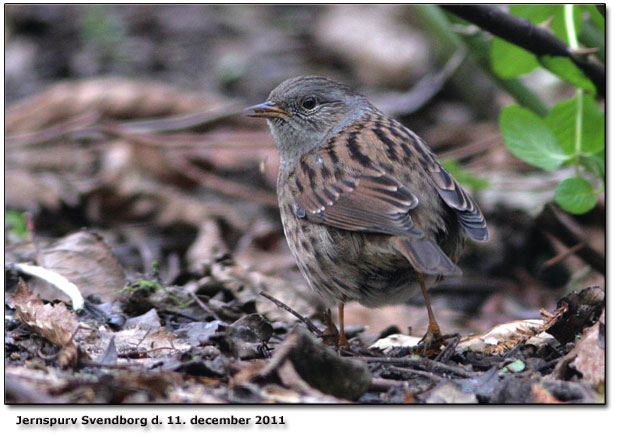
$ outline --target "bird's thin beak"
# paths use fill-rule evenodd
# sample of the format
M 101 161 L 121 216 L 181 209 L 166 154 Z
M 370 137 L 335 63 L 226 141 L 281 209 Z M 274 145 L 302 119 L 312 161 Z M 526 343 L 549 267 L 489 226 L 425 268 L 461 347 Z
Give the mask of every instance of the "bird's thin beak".
M 253 106 L 244 109 L 244 113 L 246 116 L 271 119 L 272 118 L 279 118 L 289 116 L 289 113 L 284 110 L 276 103 L 272 101 L 266 101 L 266 102 Z

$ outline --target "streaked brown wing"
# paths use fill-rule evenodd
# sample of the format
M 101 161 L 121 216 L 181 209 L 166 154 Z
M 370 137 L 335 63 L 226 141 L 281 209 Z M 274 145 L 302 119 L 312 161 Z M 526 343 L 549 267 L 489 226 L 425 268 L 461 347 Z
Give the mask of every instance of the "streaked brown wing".
M 423 235 L 422 231 L 415 227 L 408 212 L 418 205 L 418 198 L 395 179 L 379 170 L 366 168 L 340 171 L 328 178 L 314 176 L 320 172 L 319 164 L 310 156 L 304 156 L 293 175 L 296 179 L 293 184 L 296 203 L 296 215 L 301 216 L 305 214 L 310 221 L 352 231 L 363 231 L 405 236 L 419 237 Z
M 409 130 L 404 127 L 404 132 L 408 134 L 410 138 L 410 142 L 418 152 L 421 163 L 431 177 L 431 179 L 440 196 L 448 206 L 456 211 L 459 223 L 465 229 L 468 236 L 475 240 L 482 241 L 488 241 L 489 235 L 485 219 L 479 208 L 472 198 L 466 193 L 460 185 L 442 166 L 435 155 L 421 138 Z
M 441 198 L 453 209 L 456 210 L 459 222 L 466 231 L 469 237 L 475 240 L 482 241 L 487 241 L 489 237 L 487 226 L 484 216 L 475 202 L 462 188 L 459 184 L 443 167 L 434 157 L 428 170 Z

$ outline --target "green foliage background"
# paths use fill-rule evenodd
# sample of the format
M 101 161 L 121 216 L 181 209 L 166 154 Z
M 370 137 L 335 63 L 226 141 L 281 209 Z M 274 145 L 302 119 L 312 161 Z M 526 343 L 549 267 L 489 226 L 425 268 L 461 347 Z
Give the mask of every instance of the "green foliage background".
M 555 191 L 554 199 L 561 208 L 573 214 L 582 214 L 592 209 L 597 204 L 597 195 L 605 190 L 605 115 L 597 99 L 595 86 L 569 58 L 544 56 L 539 59 L 529 52 L 498 38 L 492 38 L 490 52 L 491 65 L 495 74 L 503 79 L 513 79 L 529 73 L 537 68 L 544 68 L 575 87 L 574 97 L 561 101 L 548 110 L 548 115 L 532 107 L 514 106 L 505 107 L 500 116 L 500 127 L 504 143 L 513 155 L 530 164 L 548 171 L 553 171 L 564 166 L 572 166 L 574 175 L 561 181 Z M 511 14 L 527 19 L 533 23 L 547 27 L 559 38 L 565 42 L 576 52 L 582 48 L 580 41 L 585 40 L 596 46 L 598 57 L 603 59 L 604 48 L 605 20 L 594 5 L 514 5 L 509 7 Z

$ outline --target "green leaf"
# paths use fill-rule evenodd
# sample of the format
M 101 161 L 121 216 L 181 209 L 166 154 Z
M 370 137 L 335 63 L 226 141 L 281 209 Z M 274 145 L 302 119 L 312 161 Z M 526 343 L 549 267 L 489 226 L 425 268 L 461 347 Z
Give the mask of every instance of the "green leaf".
M 602 34 L 605 34 L 605 19 L 603 15 L 599 12 L 596 6 L 592 4 L 584 5 L 589 13 L 589 18 L 594 27 L 602 32 Z
M 524 370 L 526 366 L 525 362 L 519 359 L 515 360 L 517 361 L 512 362 L 506 366 L 502 368 L 499 372 L 499 374 L 504 375 L 510 373 L 516 373 L 520 372 Z
M 588 153 L 595 153 L 605 149 L 605 116 L 599 106 L 591 96 L 584 96 L 583 101 L 583 124 L 582 128 L 583 132 L 582 143 L 582 151 Z
M 573 156 L 575 152 L 576 111 L 577 107 L 575 97 L 561 102 L 555 105 L 550 111 L 548 115 L 545 119 L 546 124 L 550 127 L 559 144 L 565 153 Z
M 524 362 L 522 360 L 518 359 L 506 366 L 512 372 L 520 372 L 524 370 L 526 366 Z
M 580 162 L 586 170 L 590 173 L 594 175 L 604 183 L 605 179 L 605 158 L 604 151 L 602 151 L 597 153 L 587 156 L 582 157 Z
M 547 69 L 562 79 L 582 89 L 590 92 L 595 95 L 596 93 L 596 88 L 592 81 L 588 79 L 586 75 L 576 66 L 572 60 L 566 57 L 545 55 L 545 56 L 540 57 L 540 63 Z
M 508 42 L 500 38 L 494 38 L 491 42 L 490 57 L 493 70 L 498 76 L 504 79 L 512 79 L 530 72 L 539 66 L 536 56 L 526 50 Z
M 509 12 L 517 17 L 524 18 L 534 24 L 538 24 L 544 22 L 556 13 L 555 5 L 547 4 L 518 4 L 509 6 Z
M 26 219 L 22 213 L 17 211 L 11 210 L 5 210 L 5 229 L 7 233 L 5 236 L 11 242 L 16 242 L 23 241 L 30 238 L 30 232 L 27 225 Z
M 545 121 L 552 130 L 564 152 L 569 155 L 575 155 L 575 141 L 577 105 L 576 97 L 571 99 L 565 100 L 555 105 L 550 111 Z M 583 97 L 582 114 L 582 128 L 581 151 L 585 153 L 594 153 L 603 150 L 605 146 L 605 129 L 604 114 L 591 96 L 587 95 Z
M 504 143 L 510 152 L 520 159 L 530 164 L 550 171 L 558 167 L 570 157 L 564 154 L 551 130 L 540 117 L 528 109 L 516 106 L 510 106 L 503 109 L 500 116 L 500 128 Z
M 589 211 L 595 206 L 597 199 L 593 191 L 593 187 L 589 181 L 580 177 L 573 177 L 564 180 L 557 186 L 554 198 L 558 205 L 566 211 L 575 214 L 582 214 Z
M 478 190 L 486 188 L 490 186 L 490 182 L 488 180 L 480 178 L 474 175 L 470 172 L 464 169 L 457 161 L 450 159 L 442 161 L 443 167 L 460 183 L 465 186 L 473 190 Z

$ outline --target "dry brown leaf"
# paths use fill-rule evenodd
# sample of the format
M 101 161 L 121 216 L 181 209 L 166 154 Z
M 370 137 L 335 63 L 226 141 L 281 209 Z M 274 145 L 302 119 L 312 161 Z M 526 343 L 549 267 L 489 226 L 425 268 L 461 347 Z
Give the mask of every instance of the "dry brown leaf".
M 7 179 L 6 202 L 9 207 L 34 212 L 43 207 L 58 211 L 63 204 L 74 205 L 83 204 L 88 220 L 94 223 L 107 223 L 144 221 L 163 225 L 185 222 L 197 225 L 209 218 L 222 219 L 233 228 L 243 229 L 261 209 L 246 207 L 246 201 L 276 207 L 276 199 L 271 190 L 255 185 L 254 178 L 262 181 L 266 176 L 258 174 L 259 163 L 265 160 L 272 163 L 267 175 L 270 186 L 274 183 L 278 160 L 270 136 L 262 127 L 236 131 L 232 104 L 219 98 L 198 96 L 163 84 L 110 78 L 63 83 L 55 86 L 10 108 L 6 116 L 7 149 L 6 158 Z M 220 196 L 243 199 L 243 213 L 238 213 L 239 204 L 228 204 L 213 196 L 208 199 L 193 189 L 199 185 Z M 182 131 L 199 126 L 200 133 Z M 211 131 L 201 131 L 207 122 Z
M 49 304 L 44 304 L 42 300 L 36 295 L 32 293 L 28 285 L 22 280 L 20 280 L 18 287 L 12 299 L 12 303 L 15 307 L 17 316 L 20 321 L 54 344 L 60 347 L 66 346 L 72 342 L 72 337 L 79 327 L 79 323 L 75 314 L 70 312 L 63 304 L 57 304 L 53 306 Z
M 606 355 L 603 335 L 601 332 L 601 327 L 605 321 L 605 312 L 603 312 L 598 322 L 584 330 L 582 338 L 577 342 L 575 347 L 558 363 L 553 372 L 553 376 L 562 380 L 567 373 L 567 368 L 570 367 L 577 370 L 585 380 L 595 387 L 605 383 L 606 369 Z
M 176 88 L 160 83 L 139 81 L 112 77 L 60 83 L 52 86 L 45 91 L 13 106 L 6 112 L 5 121 L 6 134 L 11 135 L 31 132 L 94 110 L 105 117 L 122 119 L 159 116 L 189 112 L 204 108 L 214 97 L 204 98 L 195 93 L 183 92 Z
M 539 383 L 535 383 L 531 385 L 531 392 L 533 396 L 535 403 L 544 404 L 563 404 L 563 402 L 556 399 L 553 394 L 552 394 Z

